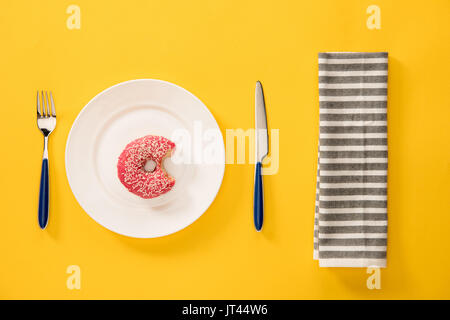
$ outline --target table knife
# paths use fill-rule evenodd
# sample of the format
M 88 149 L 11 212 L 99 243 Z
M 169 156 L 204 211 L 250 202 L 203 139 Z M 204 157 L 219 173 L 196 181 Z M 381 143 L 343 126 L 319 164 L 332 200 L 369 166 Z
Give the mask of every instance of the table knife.
M 257 231 L 261 230 L 263 225 L 264 205 L 262 169 L 262 165 L 263 159 L 268 155 L 268 138 L 266 114 L 265 103 L 262 85 L 260 81 L 257 81 L 255 91 L 255 171 L 254 194 L 254 224 Z

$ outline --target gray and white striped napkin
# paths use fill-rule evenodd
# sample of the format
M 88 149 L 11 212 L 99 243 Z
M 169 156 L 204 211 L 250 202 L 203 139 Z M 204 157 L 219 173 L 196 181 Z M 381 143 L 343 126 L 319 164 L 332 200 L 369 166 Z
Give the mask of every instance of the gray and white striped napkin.
M 314 233 L 314 259 L 318 259 L 320 267 L 386 267 L 387 226 L 387 87 L 388 53 L 384 52 L 374 53 L 319 53 L 319 85 L 320 131 Z

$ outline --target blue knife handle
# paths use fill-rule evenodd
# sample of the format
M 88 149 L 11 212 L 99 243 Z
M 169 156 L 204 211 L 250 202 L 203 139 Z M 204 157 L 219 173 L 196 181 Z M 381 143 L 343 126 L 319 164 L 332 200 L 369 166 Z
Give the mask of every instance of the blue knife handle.
M 40 187 L 39 198 L 38 219 L 39 225 L 41 229 L 45 229 L 47 225 L 48 221 L 49 211 L 49 184 L 48 163 L 48 159 L 44 158 L 42 164 L 41 174 Z
M 254 196 L 254 224 L 257 231 L 260 231 L 262 227 L 263 223 L 263 213 L 264 209 L 263 202 L 263 184 L 261 172 L 261 162 L 257 162 L 255 169 L 255 173 Z

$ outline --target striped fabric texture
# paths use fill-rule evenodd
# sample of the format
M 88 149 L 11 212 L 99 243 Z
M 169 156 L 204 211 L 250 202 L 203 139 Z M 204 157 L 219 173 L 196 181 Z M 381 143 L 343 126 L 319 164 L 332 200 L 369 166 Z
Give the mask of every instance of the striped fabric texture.
M 387 93 L 388 53 L 383 52 L 375 53 L 319 53 L 319 85 L 320 131 L 314 231 L 314 259 L 319 260 L 320 267 L 386 267 L 387 223 L 387 170 L 388 166 L 387 143 Z

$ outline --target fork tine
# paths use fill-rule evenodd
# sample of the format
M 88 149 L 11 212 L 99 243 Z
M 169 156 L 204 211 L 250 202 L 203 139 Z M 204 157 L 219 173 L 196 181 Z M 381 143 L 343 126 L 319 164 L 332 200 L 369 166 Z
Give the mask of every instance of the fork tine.
M 39 95 L 39 91 L 37 91 L 37 115 L 40 116 L 41 116 L 41 111 L 40 102 Z
M 41 91 L 41 95 L 40 99 L 41 97 L 42 109 L 42 116 L 44 117 L 46 116 L 45 111 L 45 98 L 44 93 L 45 92 Z
M 54 117 L 56 117 L 56 113 L 55 108 L 54 101 L 51 90 L 50 92 L 51 105 L 52 115 Z
M 50 106 L 48 97 L 48 93 L 46 90 L 45 94 L 46 100 L 46 111 L 47 117 L 50 117 L 51 116 L 50 111 Z
M 46 104 L 45 95 L 44 91 L 41 91 L 42 99 L 42 105 L 43 113 L 44 117 L 47 117 L 47 108 Z

